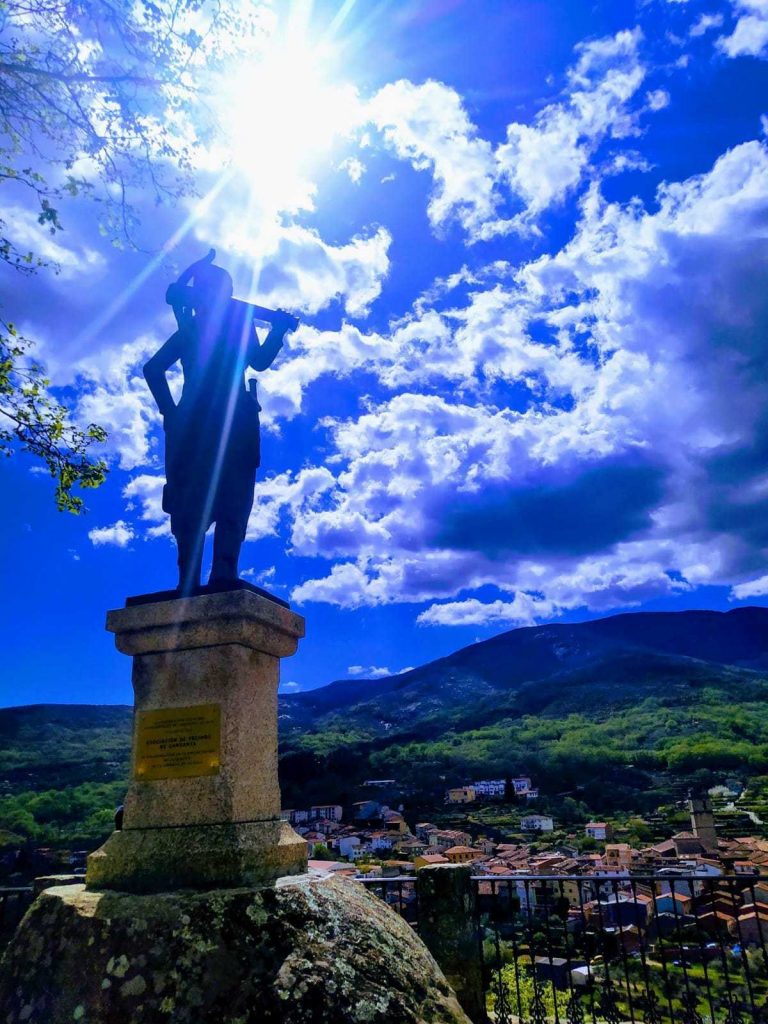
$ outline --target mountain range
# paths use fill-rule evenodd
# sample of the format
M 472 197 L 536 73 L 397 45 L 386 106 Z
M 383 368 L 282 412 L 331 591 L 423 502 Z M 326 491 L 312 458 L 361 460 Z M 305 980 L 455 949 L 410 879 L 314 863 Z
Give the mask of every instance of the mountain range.
M 674 797 L 683 786 L 712 784 L 734 775 L 768 796 L 768 608 L 750 607 L 723 612 L 699 611 L 623 614 L 576 624 L 551 624 L 514 629 L 397 676 L 371 680 L 339 680 L 319 689 L 280 696 L 281 782 L 286 806 L 358 798 L 363 779 L 388 776 L 402 781 L 421 801 L 439 800 L 447 783 L 519 773 L 534 775 L 546 798 L 573 791 L 591 813 L 606 813 L 618 809 L 641 814 Z M 20 797 L 13 806 L 16 832 L 27 809 L 22 794 L 100 784 L 118 789 L 128 774 L 131 709 L 115 706 L 44 705 L 0 710 L 0 773 L 5 793 Z M 0 796 L 0 828 L 12 826 L 3 822 L 3 801 Z
M 574 624 L 552 624 L 511 630 L 399 675 L 373 680 L 339 680 L 319 689 L 280 697 L 281 722 L 284 734 L 321 730 L 324 724 L 338 724 L 338 716 L 377 735 L 415 733 L 435 722 L 443 726 L 481 721 L 495 709 L 537 714 L 549 707 L 582 706 L 582 698 L 601 693 L 618 679 L 642 689 L 626 696 L 634 697 L 668 675 L 682 686 L 687 678 L 701 675 L 709 664 L 718 674 L 727 668 L 747 670 L 739 676 L 746 686 L 768 672 L 768 608 L 748 607 L 725 612 L 630 613 Z

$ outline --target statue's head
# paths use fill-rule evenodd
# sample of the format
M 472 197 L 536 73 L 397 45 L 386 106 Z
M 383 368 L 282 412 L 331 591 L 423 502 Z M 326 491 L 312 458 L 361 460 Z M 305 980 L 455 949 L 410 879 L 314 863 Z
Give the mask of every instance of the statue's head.
M 225 309 L 229 301 L 233 296 L 233 281 L 231 276 L 226 270 L 211 263 L 202 261 L 195 266 L 192 281 L 192 305 L 196 312 L 216 313 Z

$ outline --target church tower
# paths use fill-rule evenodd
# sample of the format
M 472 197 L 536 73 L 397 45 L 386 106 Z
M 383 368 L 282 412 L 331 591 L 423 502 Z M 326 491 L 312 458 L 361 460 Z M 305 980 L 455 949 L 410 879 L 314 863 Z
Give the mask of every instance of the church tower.
M 706 797 L 689 795 L 688 806 L 690 812 L 692 831 L 699 840 L 707 853 L 713 853 L 717 851 L 717 839 L 714 818 L 711 801 Z

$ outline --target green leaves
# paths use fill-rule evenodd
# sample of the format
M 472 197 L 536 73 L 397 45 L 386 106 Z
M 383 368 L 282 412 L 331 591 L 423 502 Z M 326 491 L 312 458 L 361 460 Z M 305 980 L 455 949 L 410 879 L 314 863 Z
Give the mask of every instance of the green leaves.
M 77 514 L 85 508 L 83 499 L 72 492 L 76 488 L 85 489 L 99 487 L 104 481 L 108 472 L 106 462 L 92 453 L 107 440 L 106 430 L 94 423 L 81 428 L 71 421 L 68 409 L 52 396 L 41 364 L 28 356 L 30 342 L 20 336 L 14 326 L 0 320 L 0 454 L 9 456 L 18 450 L 27 452 L 43 461 L 55 483 L 55 501 L 59 510 Z

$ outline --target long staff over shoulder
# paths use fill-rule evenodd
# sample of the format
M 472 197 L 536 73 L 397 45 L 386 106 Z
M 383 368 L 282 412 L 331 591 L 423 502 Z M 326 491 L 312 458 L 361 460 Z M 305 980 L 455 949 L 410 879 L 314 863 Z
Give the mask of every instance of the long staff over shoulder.
M 215 258 L 217 252 L 212 248 L 204 258 L 190 265 L 166 291 L 166 301 L 173 309 L 177 322 L 181 326 L 185 319 L 190 315 L 193 304 L 193 289 L 189 284 L 198 268 L 203 264 L 211 264 Z M 233 298 L 228 300 L 232 307 L 232 313 L 238 322 L 259 321 L 273 325 L 278 324 L 287 326 L 287 330 L 292 331 L 298 327 L 299 319 L 281 310 L 272 310 L 257 304 L 250 303 Z

